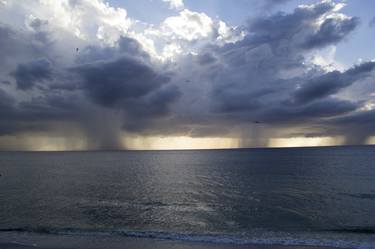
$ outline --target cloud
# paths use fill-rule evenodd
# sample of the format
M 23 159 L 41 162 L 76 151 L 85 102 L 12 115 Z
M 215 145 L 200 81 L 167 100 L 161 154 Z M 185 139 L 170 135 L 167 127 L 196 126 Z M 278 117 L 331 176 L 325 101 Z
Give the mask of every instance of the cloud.
M 357 27 L 359 22 L 359 18 L 353 18 L 343 17 L 342 15 L 338 15 L 335 17 L 330 17 L 326 19 L 317 31 L 306 39 L 303 46 L 307 48 L 317 48 L 326 46 L 328 44 L 334 44 L 339 42 Z
M 324 124 L 326 128 L 325 129 L 323 134 L 324 136 L 331 135 L 340 135 L 345 134 L 345 144 L 352 145 L 365 144 L 369 137 L 373 136 L 374 134 L 373 124 L 375 120 L 375 111 L 373 110 L 366 111 L 362 110 L 362 111 L 355 112 L 345 116 L 329 120 Z
M 266 7 L 270 7 L 282 4 L 284 4 L 290 1 L 291 0 L 264 0 L 266 1 L 262 1 L 265 6 Z
M 375 16 L 369 23 L 370 28 L 371 27 L 374 27 L 375 25 Z
M 27 63 L 23 63 L 18 65 L 16 70 L 10 74 L 16 79 L 17 87 L 22 90 L 28 90 L 34 87 L 36 83 L 46 80 L 50 80 L 52 77 L 52 67 L 50 61 L 44 58 Z
M 4 90 L 0 89 L 0 109 L 3 109 L 10 108 L 14 105 L 15 101 L 16 100 L 7 93 Z
M 340 13 L 343 4 L 327 0 L 297 7 L 290 13 L 279 12 L 252 17 L 242 25 L 234 27 L 204 13 L 185 9 L 157 24 L 148 24 L 129 18 L 125 9 L 114 8 L 100 0 L 90 1 L 86 0 L 66 1 L 32 1 L 27 6 L 18 1 L 10 1 L 15 8 L 4 7 L 0 20 L 0 34 L 0 81 L 9 83 L 0 85 L 0 135 L 31 134 L 41 132 L 81 138 L 89 149 L 112 149 L 123 148 L 122 136 L 130 135 L 224 137 L 241 138 L 244 145 L 266 145 L 271 138 L 287 138 L 298 134 L 308 136 L 345 136 L 348 143 L 362 143 L 372 134 L 373 112 L 370 82 L 375 79 L 375 63 L 371 61 L 345 68 L 328 67 L 316 60 L 326 50 L 333 51 L 329 58 L 334 61 L 334 46 L 348 38 L 358 25 L 358 19 Z M 15 22 L 3 20 L 13 15 L 23 21 Z M 267 1 L 272 5 L 287 1 Z M 369 94 L 355 94 L 354 88 L 357 92 Z M 354 140 L 357 134 L 361 139 Z
M 213 32 L 213 22 L 211 18 L 204 13 L 200 13 L 191 11 L 186 9 L 179 13 L 179 16 L 175 16 L 166 18 L 162 25 L 162 31 L 165 35 L 169 36 L 173 39 L 181 39 L 189 41 L 194 41 L 205 38 L 209 37 Z
M 163 2 L 165 2 L 169 4 L 169 8 L 172 9 L 182 9 L 184 8 L 184 4 L 183 0 L 163 0 Z
M 124 57 L 113 61 L 107 62 L 102 62 L 85 65 L 75 68 L 75 72 L 83 77 L 86 93 L 96 103 L 106 107 L 110 107 L 121 106 L 125 100 L 136 99 L 144 96 L 157 89 L 163 84 L 168 83 L 169 78 L 159 74 L 146 65 L 134 59 L 128 57 Z
M 262 140 L 273 136 L 286 135 L 289 127 L 303 127 L 310 126 L 312 130 L 320 130 L 325 128 L 316 124 L 323 123 L 327 119 L 350 115 L 360 109 L 363 103 L 342 99 L 337 96 L 343 90 L 363 81 L 368 77 L 373 77 L 373 62 L 364 63 L 353 67 L 343 72 L 335 71 L 327 73 L 323 67 L 309 60 L 308 54 L 313 52 L 317 48 L 323 48 L 331 46 L 345 39 L 356 26 L 356 18 L 345 17 L 335 13 L 342 7 L 330 1 L 323 1 L 316 4 L 298 7 L 292 14 L 277 13 L 267 17 L 262 17 L 250 20 L 243 40 L 221 47 L 210 47 L 201 54 L 208 58 L 216 58 L 208 61 L 207 66 L 203 69 L 212 82 L 212 90 L 209 94 L 211 108 L 210 119 L 215 121 L 205 123 L 209 127 L 215 123 L 219 123 L 226 127 L 229 122 L 232 126 L 247 127 L 239 129 L 252 129 L 256 120 L 266 130 Z M 241 135 L 253 137 L 254 134 Z M 343 131 L 340 135 L 347 134 Z
M 355 82 L 364 78 L 369 73 L 375 69 L 375 62 L 367 62 L 350 69 L 343 73 L 337 71 L 331 72 L 309 80 L 304 84 L 299 87 L 293 94 L 292 101 L 293 104 L 302 104 L 311 102 L 317 99 L 321 99 L 326 97 L 337 93 L 341 90 L 351 85 Z
M 322 72 L 315 72 L 304 55 L 313 50 L 314 46 L 306 47 L 302 46 L 306 40 L 311 38 L 311 34 L 321 30 L 329 16 L 336 12 L 337 6 L 328 0 L 313 5 L 300 7 L 290 14 L 277 13 L 268 17 L 261 17 L 250 21 L 247 30 L 248 35 L 241 41 L 219 48 L 213 49 L 212 53 L 221 63 L 214 72 L 215 82 L 213 89 L 213 97 L 215 101 L 215 109 L 222 112 L 252 111 L 254 113 L 261 108 L 263 101 L 268 105 L 277 105 L 289 98 L 290 92 L 300 85 L 304 85 L 295 95 L 296 101 L 307 102 L 311 101 L 305 98 L 309 91 L 318 91 L 317 98 L 324 97 L 334 92 L 335 87 L 329 85 L 330 90 L 319 90 L 315 85 L 326 85 L 324 81 L 334 78 L 339 72 L 327 74 Z M 323 33 L 328 37 L 337 31 L 333 29 Z M 328 38 L 325 47 L 332 45 L 335 41 Z M 337 85 L 347 84 L 338 80 Z M 321 20 L 320 26 L 315 25 Z M 346 18 L 341 19 L 344 23 Z M 342 35 L 341 39 L 346 38 Z
M 282 13 L 278 13 L 269 17 L 260 18 L 250 21 L 250 30 L 254 33 L 255 37 L 253 39 L 260 43 L 267 41 L 275 43 L 279 43 L 288 40 L 293 40 L 293 46 L 300 47 L 307 49 L 326 47 L 326 46 L 335 44 L 343 40 L 349 33 L 355 29 L 358 24 L 358 19 L 351 17 L 336 12 L 342 8 L 342 4 L 336 4 L 331 1 L 323 1 L 318 3 L 310 5 L 302 5 L 295 9 L 293 13 L 289 14 Z

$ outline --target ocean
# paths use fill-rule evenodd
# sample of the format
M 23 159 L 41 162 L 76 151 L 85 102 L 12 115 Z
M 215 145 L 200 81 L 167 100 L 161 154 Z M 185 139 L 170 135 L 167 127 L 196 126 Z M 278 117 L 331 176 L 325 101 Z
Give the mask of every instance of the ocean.
M 104 236 L 117 236 L 212 243 L 245 244 L 262 244 L 326 246 L 346 248 L 375 248 L 375 147 L 371 146 L 350 147 L 217 150 L 189 151 L 130 151 L 108 152 L 0 152 L 0 233 L 19 233 L 63 235 Z

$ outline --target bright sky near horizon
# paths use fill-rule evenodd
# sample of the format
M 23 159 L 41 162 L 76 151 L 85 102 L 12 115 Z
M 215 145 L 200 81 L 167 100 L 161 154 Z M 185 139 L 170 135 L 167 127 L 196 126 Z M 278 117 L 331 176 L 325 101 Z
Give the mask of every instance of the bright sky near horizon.
M 0 150 L 73 150 L 96 149 L 197 149 L 272 146 L 311 146 L 353 144 L 373 144 L 375 140 L 375 16 L 375 0 L 203 0 L 0 0 L 0 126 Z

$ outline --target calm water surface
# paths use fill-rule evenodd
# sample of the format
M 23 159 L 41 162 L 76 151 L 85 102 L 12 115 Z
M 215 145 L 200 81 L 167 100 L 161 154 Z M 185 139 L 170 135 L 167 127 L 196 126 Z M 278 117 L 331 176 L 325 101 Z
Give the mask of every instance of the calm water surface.
M 325 245 L 364 248 L 375 248 L 375 147 L 362 147 L 286 149 L 273 149 L 194 151 L 136 152 L 84 152 L 40 153 L 0 152 L 0 231 L 52 233 L 56 234 L 119 235 L 214 242 L 300 244 Z

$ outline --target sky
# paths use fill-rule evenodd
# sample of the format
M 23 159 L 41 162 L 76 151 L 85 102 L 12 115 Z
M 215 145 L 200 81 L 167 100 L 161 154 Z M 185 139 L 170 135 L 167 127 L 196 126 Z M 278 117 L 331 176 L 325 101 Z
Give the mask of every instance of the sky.
M 208 0 L 202 1 L 188 0 L 0 0 L 0 150 L 32 150 L 203 149 L 257 147 L 283 147 L 375 144 L 375 47 L 373 43 L 375 36 L 375 2 L 371 0 Z

